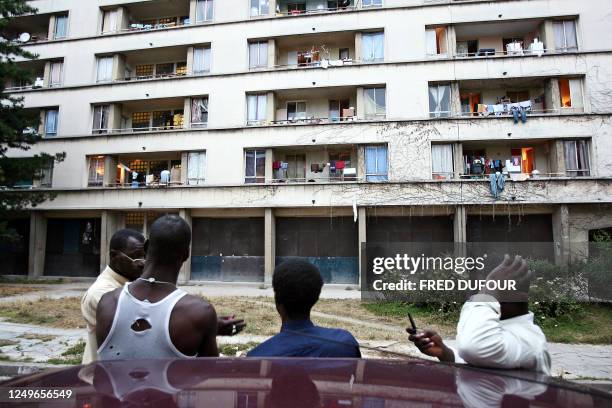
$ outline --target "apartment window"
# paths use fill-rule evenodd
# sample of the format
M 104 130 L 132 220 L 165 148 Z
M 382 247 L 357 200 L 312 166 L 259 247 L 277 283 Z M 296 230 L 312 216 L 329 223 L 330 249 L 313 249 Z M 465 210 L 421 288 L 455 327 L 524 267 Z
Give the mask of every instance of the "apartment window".
M 105 156 L 94 156 L 89 159 L 88 187 L 97 186 L 102 186 L 103 184 L 105 169 Z
M 112 81 L 113 63 L 114 58 L 111 56 L 107 56 L 105 57 L 99 57 L 97 67 L 97 74 L 96 78 L 97 82 L 103 82 Z
M 448 51 L 447 36 L 447 32 L 446 27 L 436 27 L 438 28 L 426 29 L 426 42 L 427 56 L 446 56 Z
M 384 117 L 386 114 L 386 89 L 383 87 L 377 87 L 373 88 L 364 88 L 364 107 L 365 115 L 366 119 L 369 119 L 379 117 Z
M 267 108 L 267 94 L 256 94 L 252 95 L 247 95 L 247 124 L 251 125 L 255 124 L 260 124 L 261 122 L 266 120 Z
M 564 148 L 566 172 L 568 176 L 590 176 L 589 153 L 588 148 L 588 144 L 586 140 L 571 140 L 564 142 Z
M 151 112 L 133 112 L 132 115 L 132 128 L 135 130 L 148 130 L 150 126 L 151 116 Z
M 68 15 L 58 15 L 56 16 L 55 17 L 55 23 L 53 37 L 55 39 L 62 39 L 67 37 L 68 21 Z
M 192 98 L 191 111 L 191 127 L 202 127 L 207 125 L 208 119 L 208 97 L 203 97 L 201 98 Z
M 163 130 L 179 128 L 183 127 L 183 115 L 184 113 L 183 109 L 175 109 L 177 110 L 154 111 L 151 116 L 152 118 L 152 125 L 153 129 L 158 130 Z
M 365 8 L 368 7 L 382 7 L 382 0 L 363 0 L 362 2 L 362 6 Z
M 576 28 L 576 24 L 574 20 L 566 20 L 562 21 L 555 21 L 553 24 L 554 28 L 555 40 L 555 49 L 558 51 L 567 52 L 576 51 L 578 50 L 577 41 Z
M 434 144 L 431 146 L 432 158 L 432 174 L 434 179 L 452 179 L 454 175 L 453 154 L 453 144 Z
M 118 30 L 117 21 L 117 10 L 108 10 L 103 12 L 102 30 L 100 31 L 103 33 L 114 32 Z
M 50 188 L 52 187 L 53 171 L 54 165 L 54 161 L 55 160 L 51 159 L 40 169 L 40 185 L 41 187 Z
M 110 105 L 100 105 L 94 106 L 93 115 L 93 124 L 92 128 L 94 134 L 102 134 L 108 132 L 108 122 L 110 111 Z
M 289 2 L 291 3 L 287 3 L 287 10 L 289 14 L 298 14 L 305 13 L 306 11 L 306 3 L 304 2 Z
M 249 67 L 253 68 L 268 67 L 268 41 L 262 41 L 260 42 L 253 42 L 249 44 Z
M 245 150 L 245 183 L 265 183 L 265 150 Z
M 55 61 L 50 63 L 50 79 L 49 86 L 52 87 L 58 87 L 62 85 L 62 80 L 63 62 L 61 61 Z
M 196 5 L 196 22 L 199 23 L 203 22 L 212 21 L 213 17 L 213 0 L 197 0 Z
M 250 5 L 251 5 L 250 10 L 250 15 L 253 16 L 261 16 L 268 15 L 269 13 L 269 0 L 251 0 Z
M 206 159 L 206 152 L 190 152 L 188 155 L 188 160 L 187 179 L 188 185 L 201 185 L 205 183 Z
M 374 146 L 365 146 L 366 181 L 388 181 L 388 170 L 387 149 L 387 145 L 378 145 Z
M 195 75 L 206 73 L 210 72 L 210 68 L 211 50 L 210 46 L 205 46 L 203 47 L 198 47 L 194 48 L 194 56 L 193 71 Z
M 367 62 L 382 61 L 384 60 L 384 32 L 376 32 L 374 33 L 362 33 L 362 59 Z
M 350 103 L 349 99 L 345 99 L 341 100 L 329 100 L 329 118 L 333 121 L 337 121 L 347 119 L 345 118 L 354 116 L 354 112 L 350 111 Z
M 583 110 L 584 106 L 583 100 L 582 81 L 579 79 L 571 79 L 563 78 L 558 80 L 559 86 L 561 105 L 562 109 Z
M 430 117 L 434 118 L 445 117 L 449 117 L 451 113 L 451 89 L 450 84 L 436 84 L 429 86 L 429 101 Z
M 136 68 L 136 76 L 139 77 L 149 77 L 154 75 L 155 65 L 151 64 L 143 64 L 141 65 L 137 65 Z
M 58 119 L 58 109 L 48 109 L 45 113 L 45 118 L 44 131 L 45 137 L 52 137 L 57 135 Z
M 296 101 L 294 102 L 287 102 L 287 120 L 300 120 L 306 118 L 306 101 Z
M 169 76 L 174 74 L 175 72 L 175 64 L 173 63 L 163 63 L 161 64 L 157 64 L 156 67 L 156 76 Z

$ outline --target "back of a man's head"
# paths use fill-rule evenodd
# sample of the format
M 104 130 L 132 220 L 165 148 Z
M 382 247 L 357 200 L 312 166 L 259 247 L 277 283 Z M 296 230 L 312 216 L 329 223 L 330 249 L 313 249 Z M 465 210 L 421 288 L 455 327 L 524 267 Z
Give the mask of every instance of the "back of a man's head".
M 191 229 L 184 219 L 176 215 L 165 215 L 156 220 L 151 227 L 147 244 L 147 259 L 160 264 L 172 264 L 185 261 L 189 255 L 189 249 L 191 241 Z
M 130 239 L 143 244 L 145 241 L 145 237 L 139 232 L 135 230 L 129 229 L 121 229 L 114 233 L 110 241 L 109 246 L 109 250 L 124 251 L 128 248 Z
M 311 309 L 315 305 L 319 298 L 323 284 L 323 280 L 318 268 L 314 265 L 308 262 L 300 260 L 289 260 L 276 267 L 273 276 L 272 284 L 274 290 L 276 303 L 282 306 L 290 319 L 300 319 L 308 317 Z

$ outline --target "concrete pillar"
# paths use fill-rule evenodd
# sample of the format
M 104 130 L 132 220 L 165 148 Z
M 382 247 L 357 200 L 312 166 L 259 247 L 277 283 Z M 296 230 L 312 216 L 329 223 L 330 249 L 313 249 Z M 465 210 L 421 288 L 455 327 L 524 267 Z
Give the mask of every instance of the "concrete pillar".
M 43 81 L 43 87 L 49 87 L 49 86 L 51 82 L 51 64 L 53 64 L 49 61 L 48 60 L 45 64 L 44 68 Z
M 276 41 L 273 39 L 269 39 L 268 42 L 268 68 L 272 68 L 277 65 L 276 64 Z
M 44 135 L 45 133 L 45 125 L 46 113 L 45 109 L 41 109 L 39 115 L 39 119 L 38 132 L 40 135 Z
M 196 0 L 190 0 L 189 17 L 190 21 L 192 25 L 196 23 Z
M 113 59 L 112 80 L 121 80 L 125 78 L 125 56 L 121 54 L 114 54 Z
M 365 207 L 358 207 L 357 212 L 358 210 L 358 246 L 359 244 L 358 251 L 359 259 L 358 257 L 359 269 L 359 275 L 358 284 L 361 285 L 361 280 L 362 274 L 366 271 L 362 271 L 362 244 L 367 243 L 367 232 L 366 228 L 367 224 L 367 212 Z
M 103 210 L 101 216 L 101 228 L 100 251 L 100 271 L 105 269 L 109 262 L 110 241 L 114 233 L 121 229 L 123 222 L 122 221 L 123 215 L 117 212 L 108 210 Z
M 273 208 L 265 208 L 265 217 L 264 221 L 265 225 L 264 234 L 264 283 L 267 285 L 271 284 L 275 265 L 275 248 L 276 244 L 275 229 L 276 226 L 275 221 L 275 216 Z
M 545 81 L 545 106 L 547 110 L 553 110 L 560 113 L 561 107 L 561 100 L 558 79 L 552 78 Z
M 181 155 L 181 177 L 180 181 L 182 185 L 187 185 L 188 183 L 187 177 L 188 173 L 188 152 L 183 152 Z
M 467 240 L 466 230 L 467 220 L 467 211 L 465 206 L 456 206 L 453 223 L 454 231 L 454 243 L 465 243 Z
M 552 215 L 553 229 L 553 236 L 555 252 L 555 264 L 561 266 L 569 264 L 570 244 L 570 240 L 569 209 L 568 205 L 563 204 L 556 208 Z
M 555 44 L 554 25 L 552 20 L 546 20 L 543 27 L 542 32 L 542 36 L 541 40 L 544 44 L 545 49 L 550 52 L 556 50 Z
M 188 75 L 192 75 L 194 74 L 193 70 L 194 56 L 194 48 L 195 47 L 191 46 L 187 48 L 186 67 Z
M 270 123 L 274 122 L 275 121 L 276 111 L 276 103 L 275 96 L 274 92 L 271 91 L 266 94 L 267 98 L 266 103 L 266 121 Z
M 188 282 L 191 278 L 191 251 L 193 247 L 193 233 L 192 236 L 192 242 L 190 248 L 190 255 L 188 259 L 184 262 L 180 270 L 178 281 L 179 284 L 184 284 Z M 179 216 L 185 220 L 192 228 L 192 218 L 190 209 L 181 209 L 179 212 Z
M 551 173 L 555 173 L 559 175 L 565 175 L 566 171 L 565 159 L 564 148 L 564 140 L 555 140 L 551 142 L 550 157 L 550 169 Z
M 365 146 L 362 145 L 358 147 L 357 152 L 357 176 L 358 180 L 363 181 L 365 181 L 366 172 L 365 157 Z
M 277 0 L 269 0 L 269 16 L 273 17 L 274 16 L 276 15 L 277 4 Z
M 108 125 L 109 131 L 121 129 L 122 106 L 122 105 L 118 103 L 113 103 L 115 104 L 110 104 L 109 112 Z
M 183 124 L 183 128 L 187 128 L 186 129 L 191 127 L 191 98 L 188 97 L 184 99 L 184 103 Z
M 265 174 L 264 172 L 265 179 L 265 183 L 271 183 L 274 178 L 273 169 L 273 165 L 274 157 L 273 150 L 272 148 L 268 148 L 267 150 L 266 148 L 265 159 Z
M 117 26 L 117 30 L 120 31 L 127 29 L 129 24 L 129 15 L 128 10 L 124 7 L 118 7 L 116 10 L 116 15 L 117 23 L 116 21 Z
M 356 90 L 356 110 L 355 114 L 358 120 L 362 120 L 365 118 L 364 99 L 364 88 L 362 87 L 357 87 Z
M 357 32 L 356 34 L 355 32 L 355 54 L 354 59 L 358 62 L 360 62 L 362 58 L 362 34 L 361 32 Z
M 55 25 L 56 21 L 56 17 L 55 15 L 51 15 L 49 19 L 48 32 L 48 38 L 49 40 L 53 40 L 54 39 Z
M 450 59 L 456 55 L 457 44 L 455 27 L 456 26 L 451 25 L 447 26 L 447 54 Z
M 454 177 L 455 179 L 459 179 L 464 170 L 463 147 L 462 143 L 454 143 L 453 145 Z
M 43 213 L 39 211 L 32 211 L 30 218 L 30 231 L 29 248 L 28 279 L 37 278 L 44 275 L 47 229 L 47 220 Z
M 453 81 L 455 82 L 451 82 L 451 116 L 461 116 L 462 113 L 461 108 L 461 104 L 460 87 L 458 81 Z
M 104 173 L 103 182 L 103 186 L 115 185 L 116 181 L 117 170 L 118 160 L 116 156 L 107 155 L 105 156 Z

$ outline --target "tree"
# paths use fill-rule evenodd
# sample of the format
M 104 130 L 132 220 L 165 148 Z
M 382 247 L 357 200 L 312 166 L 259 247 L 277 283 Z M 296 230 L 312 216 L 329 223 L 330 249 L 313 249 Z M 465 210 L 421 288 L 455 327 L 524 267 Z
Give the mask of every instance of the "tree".
M 42 178 L 44 169 L 54 162 L 61 162 L 65 157 L 65 153 L 58 153 L 53 155 L 42 153 L 25 158 L 11 158 L 6 155 L 12 149 L 27 151 L 42 138 L 37 131 L 40 119 L 37 112 L 24 109 L 23 98 L 15 97 L 5 93 L 6 84 L 10 82 L 32 82 L 33 74 L 30 70 L 24 69 L 15 59 L 35 59 L 37 56 L 23 49 L 21 43 L 15 39 L 15 35 L 10 28 L 10 22 L 15 17 L 35 13 L 36 9 L 29 6 L 25 0 L 0 0 L 0 186 L 4 186 L 0 194 L 0 239 L 7 239 L 13 236 L 14 232 L 7 228 L 6 222 L 1 222 L 10 214 L 28 207 L 33 207 L 45 201 L 53 198 L 53 194 L 47 191 L 33 191 L 6 189 L 14 186 L 23 180 L 36 180 Z

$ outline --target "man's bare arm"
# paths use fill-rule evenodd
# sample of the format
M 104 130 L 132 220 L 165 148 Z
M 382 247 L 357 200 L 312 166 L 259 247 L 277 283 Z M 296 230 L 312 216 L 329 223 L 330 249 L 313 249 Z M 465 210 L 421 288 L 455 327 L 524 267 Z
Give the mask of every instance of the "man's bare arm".
M 96 335 L 98 346 L 101 346 L 109 333 L 113 322 L 119 296 L 122 289 L 120 288 L 103 295 L 98 303 L 96 313 Z
M 202 340 L 198 349 L 197 357 L 218 357 L 219 355 L 216 339 L 218 327 L 218 320 L 216 312 L 213 306 L 209 303 L 203 300 L 199 300 L 198 307 L 192 310 L 197 313 L 198 328 L 202 334 Z

